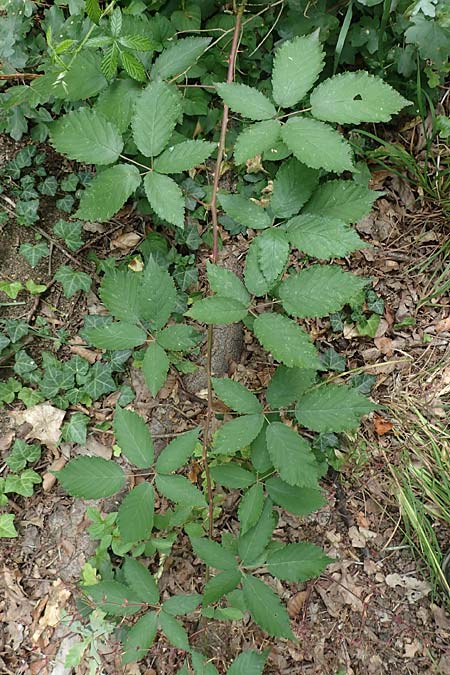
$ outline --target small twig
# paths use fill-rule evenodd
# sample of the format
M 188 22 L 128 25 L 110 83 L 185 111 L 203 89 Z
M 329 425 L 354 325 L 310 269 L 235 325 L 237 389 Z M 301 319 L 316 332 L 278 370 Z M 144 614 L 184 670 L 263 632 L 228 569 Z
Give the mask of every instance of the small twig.
M 42 77 L 42 74 L 26 73 L 14 73 L 12 74 L 0 74 L 0 80 L 12 80 L 19 79 L 30 80 Z

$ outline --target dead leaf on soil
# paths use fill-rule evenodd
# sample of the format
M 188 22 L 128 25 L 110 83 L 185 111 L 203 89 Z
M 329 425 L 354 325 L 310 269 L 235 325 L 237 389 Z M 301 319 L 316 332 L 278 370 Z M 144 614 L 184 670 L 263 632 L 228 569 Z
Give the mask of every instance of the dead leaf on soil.
M 290 618 L 294 618 L 298 616 L 304 605 L 308 597 L 309 592 L 305 590 L 295 593 L 288 601 L 287 606 L 287 610 Z
M 405 574 L 394 573 L 386 576 L 385 581 L 388 586 L 392 588 L 399 587 L 405 589 L 405 594 L 408 601 L 411 604 L 416 602 L 427 595 L 431 592 L 431 587 L 429 583 L 410 576 Z
M 450 618 L 443 607 L 441 607 L 433 603 L 431 603 L 430 607 L 432 615 L 437 627 L 437 632 L 442 638 L 447 639 L 450 637 Z
M 31 425 L 32 429 L 27 433 L 27 438 L 39 441 L 50 448 L 56 448 L 60 437 L 60 430 L 62 422 L 65 416 L 65 411 L 59 409 L 46 403 L 42 403 L 31 407 L 24 411 L 14 412 L 10 413 L 13 418 L 17 426 L 27 423 Z
M 446 317 L 446 318 L 440 320 L 436 322 L 435 327 L 436 333 L 446 332 L 450 331 L 450 317 Z
M 52 489 L 56 482 L 56 476 L 50 472 L 56 471 L 60 471 L 64 467 L 68 460 L 62 456 L 52 462 L 47 471 L 43 476 L 42 485 L 44 492 L 48 492 Z
M 120 250 L 124 252 L 128 252 L 137 246 L 141 239 L 140 235 L 134 232 L 130 232 L 118 236 L 110 242 L 110 248 L 112 251 L 116 249 Z
M 53 582 L 49 597 L 46 604 L 44 613 L 39 620 L 37 628 L 33 634 L 32 638 L 33 642 L 37 642 L 45 629 L 49 627 L 54 628 L 59 624 L 61 617 L 61 610 L 63 609 L 71 595 L 71 592 L 63 584 L 62 579 L 58 579 Z
M 385 419 L 380 415 L 375 413 L 373 419 L 375 433 L 379 436 L 385 435 L 391 431 L 393 427 L 393 423 Z
M 423 651 L 423 645 L 416 637 L 413 641 L 404 645 L 404 658 L 413 658 L 419 653 Z
M 372 531 L 368 528 L 352 526 L 350 527 L 348 532 L 351 543 L 354 548 L 365 548 L 369 540 L 376 538 L 377 533 Z

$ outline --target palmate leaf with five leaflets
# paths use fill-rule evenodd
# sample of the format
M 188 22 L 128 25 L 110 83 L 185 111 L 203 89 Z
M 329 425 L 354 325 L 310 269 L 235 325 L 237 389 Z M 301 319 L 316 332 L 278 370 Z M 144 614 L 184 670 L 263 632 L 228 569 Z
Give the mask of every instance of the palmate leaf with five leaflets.
M 323 169 L 337 173 L 354 170 L 353 161 L 353 154 L 350 145 L 341 134 L 325 123 L 314 119 L 303 117 L 296 117 L 289 120 L 282 128 L 281 135 L 284 142 L 299 161 L 314 169 Z
M 82 195 L 75 217 L 85 220 L 90 220 L 102 222 L 108 219 L 119 211 L 128 199 L 135 191 L 141 183 L 141 179 L 138 168 L 130 164 L 118 164 L 97 174 Z
M 234 83 L 222 83 L 216 84 L 216 90 L 219 95 L 227 106 L 234 112 L 236 112 L 247 118 L 258 121 L 270 119 L 276 115 L 276 109 L 269 99 L 260 91 L 244 84 L 232 82 Z
M 311 88 L 318 77 L 324 66 L 324 51 L 318 37 L 317 32 L 308 36 L 300 36 L 282 44 L 275 54 L 272 76 L 273 96 L 276 103 L 283 107 L 291 107 L 303 99 Z

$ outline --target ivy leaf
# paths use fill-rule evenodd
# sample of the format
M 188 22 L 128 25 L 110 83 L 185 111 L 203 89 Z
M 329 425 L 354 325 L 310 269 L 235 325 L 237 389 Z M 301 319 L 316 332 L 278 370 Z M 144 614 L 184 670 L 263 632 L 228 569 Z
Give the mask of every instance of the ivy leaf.
M 159 624 L 161 629 L 171 644 L 180 649 L 187 651 L 189 650 L 189 645 L 188 636 L 184 628 L 181 623 L 169 614 L 163 611 L 159 612 Z
M 262 233 L 255 239 L 258 257 L 258 261 L 259 267 L 268 284 L 273 284 L 282 273 L 287 262 L 289 251 L 289 243 L 285 232 L 278 229 L 272 228 Z
M 89 422 L 89 417 L 82 413 L 76 412 L 71 414 L 67 423 L 63 426 L 62 433 L 64 440 L 82 445 L 86 443 L 87 433 L 87 429 Z
M 265 583 L 253 576 L 246 575 L 243 580 L 243 592 L 246 605 L 252 617 L 257 624 L 271 636 L 294 639 L 286 609 L 281 603 L 278 597 Z
M 122 50 L 120 56 L 122 63 L 124 69 L 130 77 L 139 82 L 146 82 L 147 78 L 146 72 L 144 67 L 141 61 L 134 55 L 126 51 Z
M 289 367 L 295 366 L 300 368 L 321 369 L 321 363 L 316 349 L 312 343 L 308 334 L 293 321 L 281 314 L 266 312 L 256 318 L 253 325 L 254 332 L 258 340 L 265 349 L 273 354 L 274 358 Z
M 328 125 L 318 120 L 302 117 L 297 117 L 289 120 L 283 127 L 281 133 L 284 142 L 299 161 L 314 169 L 323 169 L 337 173 L 345 171 L 354 171 L 351 147 L 341 134 Z
M 173 616 L 180 616 L 189 614 L 195 610 L 200 604 L 202 597 L 200 594 L 179 594 L 171 597 L 162 604 L 162 609 L 169 614 Z
M 155 480 L 157 489 L 166 497 L 176 503 L 182 504 L 186 506 L 195 507 L 206 507 L 206 502 L 205 497 L 199 489 L 195 486 L 186 478 L 180 475 L 157 475 Z
M 234 112 L 236 112 L 247 118 L 258 121 L 263 120 L 267 120 L 276 116 L 276 109 L 269 99 L 260 91 L 247 85 L 233 82 L 234 83 L 220 83 L 216 84 L 216 90 L 219 95 L 227 106 Z
M 206 37 L 187 37 L 176 42 L 164 50 L 160 56 L 154 62 L 151 72 L 152 79 L 166 79 L 183 74 L 187 69 L 191 67 L 204 52 L 210 43 L 212 38 Z
M 142 345 L 147 339 L 147 332 L 140 327 L 124 321 L 117 321 L 97 327 L 85 329 L 84 333 L 88 342 L 95 347 L 102 349 L 115 350 L 130 349 Z
M 206 538 L 196 537 L 190 537 L 191 542 L 194 553 L 207 565 L 220 570 L 233 571 L 237 570 L 237 562 L 235 557 L 232 553 L 216 542 Z
M 263 552 L 270 540 L 277 523 L 277 518 L 273 509 L 273 503 L 268 497 L 265 501 L 261 514 L 255 525 L 248 530 L 245 534 L 241 534 L 238 541 L 238 552 L 243 564 L 248 565 L 254 562 Z
M 146 195 L 149 202 L 154 211 L 163 219 L 169 223 L 183 229 L 184 227 L 184 214 L 185 202 L 183 194 L 180 188 L 174 180 L 168 176 L 162 175 L 154 171 L 146 174 L 144 178 L 144 186 Z
M 118 510 L 117 523 L 122 541 L 126 543 L 134 543 L 149 538 L 153 527 L 154 507 L 154 494 L 153 487 L 148 483 L 142 482 L 130 491 L 123 499 Z
M 269 150 L 274 146 L 280 137 L 281 123 L 276 120 L 267 120 L 249 126 L 240 133 L 236 139 L 234 149 L 234 157 L 237 164 L 241 164 L 248 160 Z
M 410 103 L 389 85 L 380 78 L 363 71 L 337 74 L 316 86 L 310 97 L 312 116 L 322 120 L 344 124 L 359 124 L 365 122 L 387 122 L 404 107 Z
M 270 651 L 266 650 L 261 653 L 254 651 L 244 651 L 234 660 L 227 672 L 227 675 L 262 675 L 269 652 Z
M 209 284 L 212 291 L 224 297 L 232 298 L 247 306 L 250 302 L 250 297 L 242 282 L 237 275 L 230 270 L 212 263 L 208 261 L 206 265 Z
M 133 139 L 142 154 L 149 157 L 153 157 L 160 154 L 167 144 L 182 112 L 181 100 L 177 90 L 163 82 L 151 82 L 144 90 L 136 102 L 134 116 L 132 120 Z
M 88 187 L 82 194 L 79 207 L 74 216 L 84 220 L 98 221 L 102 222 L 107 220 L 118 212 L 141 183 L 141 179 L 138 168 L 130 164 L 118 164 L 99 173 L 90 183 Z
M 366 243 L 359 237 L 355 230 L 339 219 L 305 214 L 291 219 L 288 224 L 287 234 L 290 242 L 297 248 L 308 255 L 324 260 L 345 256 L 351 252 L 365 247 Z
M 240 489 L 245 488 L 254 483 L 257 477 L 251 472 L 234 463 L 230 463 L 228 464 L 218 465 L 211 467 L 210 471 L 212 479 L 220 485 L 232 489 Z
M 197 321 L 209 324 L 225 324 L 236 323 L 242 320 L 248 313 L 247 307 L 240 302 L 231 298 L 215 295 L 197 301 L 193 305 L 185 314 L 187 316 Z
M 142 660 L 153 643 L 155 639 L 158 627 L 158 615 L 153 611 L 145 614 L 134 624 L 127 634 L 123 645 L 124 651 L 122 655 L 122 662 L 124 665 Z
M 41 259 L 49 255 L 49 249 L 48 245 L 44 242 L 40 242 L 33 245 L 29 243 L 25 243 L 20 245 L 19 252 L 27 261 L 33 269 L 38 265 Z
M 154 459 L 154 450 L 152 438 L 149 430 L 143 418 L 135 412 L 117 407 L 114 418 L 114 431 L 117 442 L 126 458 L 133 464 L 142 469 L 152 466 Z
M 229 408 L 241 414 L 256 414 L 262 412 L 262 406 L 255 395 L 248 390 L 244 385 L 228 378 L 217 378 L 213 377 L 212 380 L 214 390 L 219 399 L 223 401 Z
M 40 445 L 34 444 L 29 444 L 20 439 L 16 439 L 11 450 L 10 454 L 6 457 L 5 462 L 9 469 L 13 472 L 18 472 L 24 469 L 28 463 L 32 464 L 40 459 L 41 453 L 41 449 Z
M 269 424 L 266 431 L 267 447 L 274 466 L 278 471 L 282 479 L 288 484 L 303 487 L 317 488 L 318 466 L 309 443 L 292 429 L 282 422 L 274 422 Z
M 203 604 L 206 605 L 214 603 L 228 593 L 232 591 L 237 587 L 241 580 L 241 574 L 238 569 L 231 569 L 224 571 L 209 579 L 204 588 L 203 599 Z
M 291 158 L 280 166 L 273 183 L 273 189 L 270 203 L 270 207 L 275 216 L 279 218 L 288 218 L 298 213 L 311 196 L 318 182 L 319 175 L 317 171 L 306 166 L 294 158 Z
M 144 272 L 144 279 L 140 290 L 138 299 L 139 309 L 139 318 L 149 321 L 151 331 L 158 330 L 165 325 L 176 306 L 177 300 L 177 295 L 174 283 L 172 278 L 168 272 L 157 264 L 153 258 L 150 258 Z
M 299 400 L 296 410 L 296 417 L 299 423 L 309 429 L 320 432 L 341 432 L 356 429 L 359 425 L 362 416 L 375 410 L 377 406 L 353 388 L 346 385 L 326 384 L 306 394 Z
M 159 591 L 153 574 L 142 563 L 131 557 L 126 557 L 122 569 L 126 582 L 136 596 L 142 602 L 150 604 L 155 604 L 159 602 Z
M 94 110 L 87 108 L 81 108 L 64 115 L 51 125 L 50 132 L 51 143 L 58 152 L 81 163 L 102 165 L 114 163 L 118 159 L 123 147 L 123 141 L 117 129 L 104 117 Z
M 32 497 L 34 490 L 34 485 L 42 482 L 42 478 L 37 472 L 32 469 L 25 469 L 20 475 L 10 474 L 5 478 L 4 491 L 6 493 L 12 492 L 25 497 Z
M 72 496 L 88 499 L 97 499 L 110 496 L 121 490 L 125 484 L 125 476 L 122 470 L 115 462 L 98 457 L 93 457 L 81 456 L 69 461 L 61 471 L 54 472 L 66 492 Z
M 60 282 L 63 287 L 64 295 L 68 298 L 72 297 L 76 292 L 81 291 L 88 292 L 91 286 L 92 280 L 90 276 L 83 272 L 73 270 L 70 266 L 61 266 L 57 271 L 55 275 L 55 279 Z
M 165 349 L 173 351 L 184 351 L 196 347 L 199 341 L 200 333 L 187 324 L 175 324 L 169 326 L 157 334 L 156 338 L 159 345 Z
M 321 265 L 317 264 L 290 276 L 280 284 L 279 295 L 284 309 L 291 315 L 302 318 L 311 317 L 322 317 L 339 310 L 346 304 L 352 301 L 367 285 L 369 280 L 344 271 L 338 265 Z
M 215 435 L 213 447 L 215 453 L 220 454 L 232 455 L 243 448 L 249 446 L 259 433 L 264 421 L 264 416 L 260 414 L 253 414 L 239 417 L 227 422 L 221 426 Z
M 116 390 L 117 387 L 111 375 L 111 368 L 106 364 L 97 361 L 89 370 L 88 379 L 83 385 L 83 390 L 88 396 L 94 400 L 96 400 L 102 395 Z
M 237 194 L 219 194 L 218 197 L 220 204 L 226 213 L 232 218 L 245 227 L 255 229 L 264 229 L 270 226 L 272 221 L 268 213 L 262 207 L 248 199 Z
M 70 222 L 61 219 L 53 226 L 53 231 L 56 236 L 64 240 L 67 247 L 72 251 L 78 250 L 83 244 L 83 240 L 81 235 L 82 229 L 82 225 L 80 221 Z
M 104 275 L 99 291 L 100 297 L 103 303 L 113 316 L 125 322 L 137 323 L 141 316 L 139 305 L 139 298 L 141 283 L 141 278 L 139 274 L 126 270 L 115 270 Z
M 315 214 L 320 216 L 339 219 L 347 223 L 356 223 L 369 214 L 376 199 L 385 193 L 374 191 L 353 181 L 345 180 L 334 180 L 323 183 L 313 194 L 311 198 L 305 207 L 303 213 L 308 213 Z
M 314 384 L 316 376 L 316 371 L 312 369 L 293 367 L 287 367 L 281 364 L 276 370 L 267 388 L 266 397 L 271 407 L 275 409 L 285 408 L 289 406 L 292 402 L 297 400 Z
M 18 537 L 18 533 L 14 525 L 15 514 L 2 513 L 0 516 L 0 538 L 14 538 Z
M 304 582 L 320 575 L 321 573 L 333 560 L 324 554 L 323 550 L 317 546 L 306 542 L 301 542 L 287 545 L 281 549 L 270 554 L 267 562 L 269 572 L 274 576 L 282 580 L 298 582 Z
M 186 463 L 187 459 L 191 456 L 198 441 L 199 429 L 194 429 L 178 436 L 163 449 L 159 455 L 156 463 L 155 468 L 158 473 L 168 474 L 182 467 Z
M 166 380 L 169 367 L 169 360 L 165 351 L 157 342 L 152 342 L 146 350 L 143 362 L 143 372 L 146 383 L 150 391 L 155 398 L 156 396 Z
M 100 609 L 107 614 L 121 617 L 130 616 L 140 611 L 142 604 L 130 588 L 116 581 L 110 580 L 105 580 L 93 585 L 88 586 L 84 590 L 93 600 L 98 607 Z
M 241 536 L 243 535 L 259 521 L 264 504 L 264 491 L 261 483 L 256 483 L 243 495 L 238 508 L 238 515 L 240 526 Z
M 275 53 L 272 77 L 273 96 L 276 103 L 283 107 L 291 107 L 303 99 L 316 81 L 324 66 L 324 52 L 316 32 L 308 36 L 299 36 L 290 41 L 286 41 Z
M 169 147 L 155 159 L 154 166 L 154 171 L 164 174 L 181 173 L 204 163 L 204 162 L 217 147 L 216 143 L 209 142 L 201 140 L 188 140 Z

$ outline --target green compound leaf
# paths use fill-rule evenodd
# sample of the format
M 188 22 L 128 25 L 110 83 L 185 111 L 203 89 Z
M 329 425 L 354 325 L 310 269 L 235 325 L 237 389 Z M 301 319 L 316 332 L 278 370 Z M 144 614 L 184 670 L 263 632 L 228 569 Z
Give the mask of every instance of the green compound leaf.
M 219 325 L 234 323 L 241 321 L 248 313 L 247 307 L 240 302 L 231 298 L 215 295 L 197 301 L 185 315 L 195 320 L 208 324 L 221 324 Z
M 310 96 L 313 116 L 321 120 L 345 124 L 359 124 L 365 122 L 387 122 L 404 107 L 410 103 L 389 85 L 380 78 L 363 71 L 338 74 L 328 79 L 317 86 Z
M 139 468 L 143 469 L 152 466 L 154 459 L 154 450 L 152 438 L 149 430 L 143 418 L 135 412 L 117 407 L 114 418 L 114 431 L 117 442 L 126 458 L 133 464 Z
M 214 481 L 223 486 L 230 489 L 241 489 L 247 487 L 255 482 L 256 478 L 255 474 L 234 463 L 230 463 L 228 464 L 218 465 L 211 467 L 210 472 Z
M 276 144 L 280 137 L 281 123 L 276 120 L 267 120 L 249 126 L 240 133 L 236 140 L 234 148 L 234 156 L 236 164 L 241 164 L 248 160 L 269 150 Z
M 76 55 L 71 66 L 70 70 L 66 71 L 62 80 L 58 78 L 60 90 L 54 89 L 56 96 L 73 102 L 90 98 L 96 95 L 109 84 L 101 72 L 100 67 L 100 58 L 98 54 L 85 50 Z M 53 83 L 56 79 L 55 74 L 50 74 L 53 89 Z M 37 81 L 39 84 L 41 77 Z
M 150 391 L 155 398 L 156 396 L 166 380 L 170 364 L 166 353 L 162 347 L 156 342 L 152 342 L 146 350 L 143 362 L 143 372 L 146 383 Z
M 159 591 L 154 577 L 146 566 L 132 557 L 126 557 L 122 569 L 126 582 L 136 596 L 143 602 L 150 604 L 154 604 L 159 602 Z
M 218 197 L 220 205 L 229 216 L 245 227 L 255 229 L 264 229 L 270 226 L 272 221 L 268 213 L 262 207 L 248 199 L 237 194 L 219 194 Z
M 181 99 L 176 89 L 163 82 L 151 82 L 143 91 L 136 102 L 134 115 L 132 121 L 133 138 L 138 148 L 143 155 L 153 157 L 160 154 L 167 144 L 170 138 L 182 111 Z
M 273 96 L 276 103 L 283 107 L 291 107 L 304 98 L 317 79 L 324 66 L 324 52 L 316 33 L 306 36 L 300 36 L 284 43 L 275 53 L 272 76 Z
M 99 295 L 103 303 L 113 316 L 125 322 L 137 323 L 140 319 L 139 300 L 139 295 L 141 283 L 141 278 L 139 274 L 126 270 L 115 270 L 106 274 L 103 278 L 99 291 Z
M 206 538 L 196 537 L 190 537 L 191 542 L 194 553 L 204 562 L 208 565 L 216 569 L 229 571 L 230 570 L 236 571 L 237 567 L 237 562 L 235 557 L 232 553 L 216 542 Z
M 338 265 L 312 265 L 311 267 L 289 277 L 279 285 L 279 295 L 284 309 L 290 314 L 296 317 L 323 317 L 338 311 L 346 304 L 352 301 L 368 284 L 369 280 L 344 271 Z
M 199 429 L 194 429 L 178 436 L 162 450 L 158 457 L 155 467 L 157 473 L 168 474 L 184 466 L 189 457 L 191 456 L 198 441 Z
M 108 497 L 120 491 L 125 486 L 125 475 L 123 471 L 114 461 L 108 460 L 98 457 L 92 457 L 82 456 L 69 461 L 63 469 L 55 473 L 65 491 L 72 496 L 88 499 L 98 499 L 104 497 Z
M 124 651 L 122 655 L 122 662 L 124 665 L 142 660 L 152 645 L 155 639 L 158 627 L 158 615 L 153 611 L 145 614 L 136 622 L 128 632 L 124 641 L 123 647 Z
M 206 605 L 214 603 L 228 593 L 232 591 L 237 587 L 241 580 L 241 573 L 236 569 L 231 569 L 220 573 L 209 580 L 206 584 L 204 590 L 202 604 Z
M 346 385 L 326 384 L 307 394 L 299 400 L 296 410 L 296 417 L 299 423 L 311 430 L 321 432 L 341 432 L 356 429 L 359 425 L 362 416 L 376 410 L 377 406 L 353 388 Z
M 303 213 L 308 213 L 315 214 L 320 216 L 339 219 L 347 223 L 356 223 L 362 219 L 370 213 L 374 201 L 384 193 L 370 190 L 370 189 L 353 181 L 343 180 L 334 180 L 325 182 L 318 187 L 305 207 Z
M 140 185 L 141 179 L 138 168 L 129 164 L 119 164 L 98 173 L 81 196 L 79 208 L 75 214 L 77 218 L 102 222 L 116 214 Z
M 286 609 L 281 603 L 278 597 L 264 582 L 250 575 L 246 575 L 243 580 L 243 592 L 246 605 L 254 621 L 270 635 L 276 637 L 294 638 L 290 625 L 289 618 Z
M 243 496 L 239 504 L 238 513 L 241 535 L 243 535 L 258 522 L 261 515 L 264 503 L 264 491 L 261 483 L 257 483 L 250 488 Z
M 280 314 L 265 312 L 256 318 L 253 325 L 253 330 L 258 340 L 267 351 L 271 352 L 275 359 L 290 367 L 295 366 L 300 368 L 317 369 L 322 368 L 318 354 L 307 333 L 292 320 Z
M 110 80 L 114 77 L 117 71 L 119 59 L 119 51 L 116 43 L 115 42 L 105 51 L 100 67 L 101 71 L 106 78 Z
M 212 38 L 206 37 L 187 37 L 176 42 L 164 50 L 160 56 L 154 62 L 151 72 L 152 79 L 166 79 L 183 74 L 186 70 L 190 68 L 204 52 L 210 43 Z
M 282 479 L 288 484 L 303 487 L 317 488 L 318 466 L 315 457 L 309 444 L 306 440 L 285 424 L 280 422 L 274 422 L 269 424 L 266 431 L 267 447 L 274 466 L 278 471 Z
M 177 144 L 166 149 L 160 156 L 155 159 L 154 166 L 154 171 L 165 174 L 181 173 L 202 164 L 211 154 L 217 148 L 217 144 L 201 140 L 189 140 Z
M 25 243 L 20 245 L 19 252 L 27 261 L 33 269 L 38 265 L 41 259 L 49 255 L 49 249 L 48 245 L 44 242 L 40 242 L 36 244 Z
M 101 165 L 111 164 L 117 160 L 123 148 L 122 137 L 116 128 L 104 117 L 96 111 L 86 108 L 82 108 L 64 115 L 51 125 L 50 136 L 53 147 L 59 152 L 74 160 L 84 163 Z
M 281 364 L 276 370 L 267 388 L 266 397 L 269 404 L 275 410 L 288 407 L 293 402 L 297 400 L 315 383 L 316 375 L 316 371 L 312 369 L 306 369 L 293 367 L 289 368 Z
M 171 597 L 163 603 L 162 608 L 164 611 L 173 616 L 180 616 L 192 613 L 200 604 L 202 596 L 198 594 L 180 594 Z
M 318 182 L 319 175 L 317 171 L 306 166 L 294 158 L 291 158 L 281 165 L 276 175 L 273 185 L 273 190 L 270 203 L 270 207 L 275 216 L 279 218 L 288 218 L 298 213 L 311 196 Z
M 84 589 L 87 594 L 91 597 L 99 609 L 110 615 L 121 617 L 130 616 L 138 612 L 142 607 L 142 603 L 130 588 L 116 581 L 100 581 L 99 583 L 89 586 Z
M 72 297 L 77 291 L 89 291 L 92 281 L 91 277 L 86 273 L 73 270 L 70 266 L 61 266 L 57 271 L 55 275 L 55 279 L 60 282 L 63 287 L 64 295 L 68 298 Z
M 180 228 L 184 228 L 184 216 L 185 202 L 183 194 L 180 188 L 174 180 L 167 176 L 153 172 L 145 174 L 144 182 L 145 193 L 150 204 L 158 216 L 175 226 Z
M 248 305 L 250 302 L 250 297 L 242 282 L 237 275 L 230 270 L 213 264 L 208 261 L 207 264 L 207 272 L 209 284 L 212 291 L 220 295 L 220 296 L 232 298 L 240 302 L 244 305 Z
M 206 507 L 206 501 L 204 496 L 197 487 L 192 484 L 188 479 L 180 475 L 156 475 L 156 486 L 159 492 L 174 502 L 193 507 Z
M 271 477 L 266 482 L 266 487 L 271 498 L 275 503 L 285 509 L 292 514 L 301 516 L 310 514 L 319 509 L 326 504 L 323 492 L 319 489 L 315 489 L 293 486 L 286 483 L 277 477 Z
M 263 93 L 256 89 L 240 83 L 219 83 L 215 85 L 217 92 L 227 106 L 234 112 L 236 112 L 247 118 L 258 121 L 263 120 L 268 120 L 276 115 L 276 110 L 274 106 L 268 98 Z
M 149 483 L 143 482 L 134 488 L 124 497 L 119 508 L 117 521 L 121 538 L 124 543 L 133 543 L 149 538 L 153 525 L 154 503 L 154 492 L 152 487 Z
M 264 652 L 260 653 L 253 651 L 244 651 L 234 660 L 227 672 L 227 675 L 262 675 L 269 652 L 270 651 L 266 650 Z
M 323 169 L 337 173 L 345 171 L 354 171 L 353 158 L 351 147 L 341 134 L 325 123 L 309 118 L 297 117 L 289 120 L 283 127 L 281 133 L 283 141 L 299 161 L 314 169 Z
M 268 284 L 273 284 L 282 273 L 288 260 L 289 250 L 289 243 L 285 232 L 279 229 L 271 228 L 257 236 L 255 240 L 257 251 L 259 268 Z
M 348 226 L 344 221 L 334 218 L 305 214 L 291 219 L 288 224 L 287 235 L 292 245 L 308 255 L 324 260 L 345 256 L 351 252 L 365 247 L 366 243 L 359 237 L 355 230 Z
M 213 377 L 212 380 L 214 390 L 219 399 L 223 401 L 229 408 L 241 414 L 256 414 L 262 412 L 262 406 L 255 395 L 248 390 L 245 386 L 240 383 L 227 378 L 217 378 Z
M 223 424 L 219 429 L 215 435 L 213 447 L 215 453 L 220 454 L 232 455 L 243 448 L 249 446 L 259 433 L 264 421 L 264 416 L 260 414 L 255 414 L 239 417 Z
M 134 34 L 124 35 L 119 38 L 119 43 L 124 46 L 130 49 L 137 51 L 149 51 L 154 50 L 155 46 L 151 39 L 142 35 Z
M 299 543 L 289 544 L 283 548 L 270 554 L 267 562 L 269 571 L 271 574 L 279 579 L 297 582 L 303 582 L 316 577 L 320 575 L 330 562 L 334 560 L 326 556 L 323 550 L 317 546 L 306 542 Z
M 146 341 L 147 337 L 145 330 L 133 324 L 123 321 L 117 321 L 98 327 L 86 329 L 84 333 L 88 342 L 95 347 L 102 349 L 114 350 L 131 349 L 141 345 Z
M 238 541 L 238 552 L 243 564 L 248 565 L 254 562 L 261 555 L 271 539 L 274 530 L 277 524 L 277 518 L 276 513 L 273 509 L 273 503 L 268 497 L 265 501 L 261 514 L 255 525 L 248 530 L 245 534 L 241 534 Z
M 159 612 L 159 626 L 171 644 L 180 649 L 187 651 L 189 650 L 189 645 L 188 636 L 184 628 L 180 622 L 169 614 L 163 611 Z

